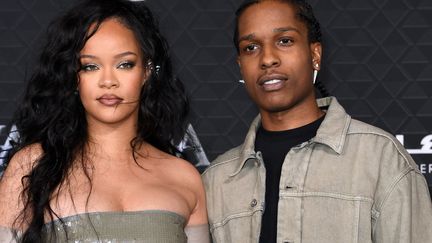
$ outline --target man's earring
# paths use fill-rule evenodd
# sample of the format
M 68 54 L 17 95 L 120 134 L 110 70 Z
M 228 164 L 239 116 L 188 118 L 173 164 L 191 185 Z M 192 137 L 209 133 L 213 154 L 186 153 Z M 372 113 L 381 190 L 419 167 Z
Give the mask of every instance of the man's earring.
M 316 82 L 317 74 L 318 74 L 318 70 L 314 70 L 313 73 L 313 84 L 317 83 Z
M 314 64 L 313 79 L 313 84 L 317 83 L 316 82 L 316 79 L 318 74 L 319 64 L 317 63 Z

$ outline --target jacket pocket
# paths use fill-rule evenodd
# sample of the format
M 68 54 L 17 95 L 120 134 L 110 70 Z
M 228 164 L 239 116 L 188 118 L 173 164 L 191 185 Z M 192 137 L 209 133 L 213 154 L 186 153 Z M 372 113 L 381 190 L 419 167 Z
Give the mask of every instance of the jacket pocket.
M 297 210 L 289 207 L 296 204 L 287 203 L 294 200 L 301 200 L 299 212 L 301 212 L 301 216 L 296 218 L 302 220 L 286 220 L 291 227 L 287 227 L 287 237 L 295 239 L 301 238 L 301 243 L 317 242 L 318 239 L 320 243 L 366 243 L 371 242 L 371 215 L 372 199 L 359 196 L 353 196 L 334 193 L 308 192 L 293 197 L 289 196 L 281 198 L 279 210 L 284 207 L 287 210 Z M 288 231 L 295 230 L 292 232 Z
M 210 230 L 213 238 L 213 243 L 257 243 L 261 225 L 262 209 L 251 210 L 242 212 L 240 212 L 224 216 L 221 221 L 212 223 L 210 226 Z

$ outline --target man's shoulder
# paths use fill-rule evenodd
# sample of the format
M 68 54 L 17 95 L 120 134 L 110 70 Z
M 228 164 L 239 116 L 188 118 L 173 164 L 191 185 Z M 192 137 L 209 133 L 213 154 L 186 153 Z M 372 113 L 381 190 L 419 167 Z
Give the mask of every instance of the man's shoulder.
M 230 149 L 220 155 L 214 160 L 211 163 L 208 167 L 204 172 L 204 173 L 208 173 L 208 171 L 216 170 L 222 166 L 223 166 L 227 164 L 236 164 L 236 163 L 240 158 L 241 149 L 242 145 L 238 146 Z
M 343 139 L 346 136 L 355 139 L 359 139 L 363 142 L 369 140 L 373 140 L 381 144 L 392 144 L 402 150 L 404 150 L 403 147 L 395 137 L 395 136 L 384 130 L 378 127 L 362 121 L 353 118 L 348 114 L 346 112 L 335 97 L 329 97 L 316 101 L 322 105 L 330 105 L 329 111 L 331 114 L 331 125 L 327 124 L 327 133 L 340 135 Z M 344 132 L 340 133 L 335 132 L 340 129 L 344 130 Z
M 408 152 L 396 137 L 390 133 L 380 128 L 370 124 L 354 119 L 352 119 L 350 126 L 347 132 L 347 136 L 356 137 L 360 142 L 365 143 L 369 143 L 376 152 L 380 154 L 385 154 L 384 158 L 391 158 L 393 165 L 397 161 L 402 164 L 418 172 L 417 166 Z
M 395 136 L 381 128 L 362 121 L 354 119 L 352 119 L 348 131 L 347 130 L 347 135 L 355 136 L 356 135 L 371 135 L 369 136 L 363 136 L 363 139 L 367 139 L 367 137 L 371 138 L 378 139 L 385 143 L 391 143 L 398 147 L 401 146 L 401 145 Z
M 348 130 L 348 134 L 364 133 L 368 133 L 386 136 L 392 136 L 391 134 L 384 130 L 378 127 L 362 121 L 356 119 L 352 119 Z

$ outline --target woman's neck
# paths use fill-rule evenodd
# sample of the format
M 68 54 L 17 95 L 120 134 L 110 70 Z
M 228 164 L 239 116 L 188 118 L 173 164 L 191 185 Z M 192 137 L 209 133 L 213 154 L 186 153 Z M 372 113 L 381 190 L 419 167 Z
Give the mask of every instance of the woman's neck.
M 131 158 L 132 152 L 131 141 L 137 136 L 136 129 L 136 123 L 128 124 L 123 123 L 119 125 L 120 124 L 106 124 L 98 123 L 96 124 L 89 124 L 88 129 L 89 138 L 88 147 L 90 154 L 97 157 L 108 158 L 118 160 L 127 158 Z

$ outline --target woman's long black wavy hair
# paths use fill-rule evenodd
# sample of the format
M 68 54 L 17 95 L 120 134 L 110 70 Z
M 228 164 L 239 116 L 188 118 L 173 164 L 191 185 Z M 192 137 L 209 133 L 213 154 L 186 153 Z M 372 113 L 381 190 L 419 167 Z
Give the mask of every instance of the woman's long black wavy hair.
M 22 178 L 24 188 L 22 195 L 25 207 L 15 224 L 27 222 L 28 226 L 21 237 L 21 242 L 42 242 L 41 234 L 45 223 L 44 218 L 48 212 L 52 221 L 57 215 L 51 208 L 49 203 L 54 191 L 64 184 L 73 165 L 79 160 L 84 167 L 85 147 L 89 139 L 84 107 L 75 91 L 78 85 L 78 74 L 80 67 L 79 54 L 86 42 L 97 29 L 90 26 L 98 26 L 105 20 L 112 18 L 117 19 L 128 28 L 133 31 L 142 51 L 144 62 L 151 61 L 153 68 L 151 75 L 141 90 L 137 131 L 137 135 L 131 142 L 135 159 L 136 149 L 144 140 L 161 150 L 171 154 L 177 153 L 174 144 L 182 138 L 186 129 L 186 119 L 189 109 L 188 100 L 181 82 L 173 77 L 167 42 L 161 35 L 153 15 L 143 2 L 136 2 L 121 0 L 86 0 L 79 3 L 59 18 L 53 21 L 49 27 L 46 42 L 41 52 L 39 61 L 25 91 L 23 100 L 16 113 L 13 121 L 16 125 L 21 139 L 15 144 L 14 151 L 18 151 L 23 148 L 32 144 L 40 144 L 43 152 L 34 165 L 30 173 Z

